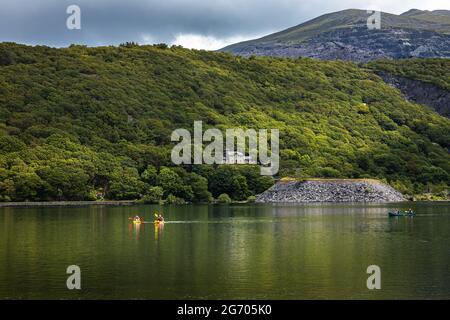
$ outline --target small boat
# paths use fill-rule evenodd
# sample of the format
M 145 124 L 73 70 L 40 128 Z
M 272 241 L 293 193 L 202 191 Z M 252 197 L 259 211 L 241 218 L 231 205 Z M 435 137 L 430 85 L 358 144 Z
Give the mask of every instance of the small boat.
M 154 222 L 155 225 L 164 225 L 164 221 L 156 220 Z
M 406 216 L 408 217 L 415 216 L 415 212 L 403 211 L 405 212 L 396 211 L 398 212 L 388 212 L 389 217 L 397 217 Z
M 133 224 L 140 224 L 144 221 L 141 220 L 133 220 Z

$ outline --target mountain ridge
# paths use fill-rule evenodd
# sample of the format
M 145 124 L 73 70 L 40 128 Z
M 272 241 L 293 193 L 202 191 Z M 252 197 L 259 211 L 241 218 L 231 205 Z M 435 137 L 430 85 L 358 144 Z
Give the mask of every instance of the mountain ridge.
M 288 57 L 295 57 L 300 56 L 317 58 L 327 60 L 340 59 L 364 62 L 381 58 L 436 57 L 450 57 L 450 11 L 441 10 L 435 11 L 408 11 L 400 15 L 381 12 L 381 28 L 372 30 L 367 27 L 367 20 L 370 15 L 366 10 L 351 9 L 325 14 L 290 28 L 256 39 L 230 45 L 219 50 L 243 56 L 260 55 Z

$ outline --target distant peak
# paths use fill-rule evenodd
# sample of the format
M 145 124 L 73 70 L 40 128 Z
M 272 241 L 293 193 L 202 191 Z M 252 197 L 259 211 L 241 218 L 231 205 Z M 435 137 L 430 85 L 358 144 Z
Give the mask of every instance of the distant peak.
M 404 16 L 410 16 L 422 13 L 428 11 L 426 10 L 413 9 L 415 8 L 411 9 L 399 15 Z

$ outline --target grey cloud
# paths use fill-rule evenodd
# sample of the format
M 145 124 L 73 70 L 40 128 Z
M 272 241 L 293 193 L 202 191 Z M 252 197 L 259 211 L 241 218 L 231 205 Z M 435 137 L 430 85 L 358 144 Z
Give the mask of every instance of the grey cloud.
M 304 8 L 306 1 L 286 0 L 271 0 L 267 1 L 253 0 L 199 0 L 195 1 L 177 0 L 152 0 L 146 1 L 126 0 L 80 0 L 76 1 L 54 0 L 2 0 L 0 16 L 0 41 L 13 41 L 34 44 L 46 44 L 54 46 L 65 46 L 76 42 L 90 45 L 109 44 L 116 44 L 126 41 L 143 42 L 143 35 L 150 36 L 153 41 L 170 43 L 177 34 L 183 33 L 207 35 L 218 38 L 242 35 L 251 36 L 270 32 L 297 24 L 308 18 L 313 17 L 313 10 Z M 82 30 L 68 30 L 65 23 L 67 18 L 66 7 L 72 4 L 80 5 L 82 15 Z
M 31 44 L 45 44 L 53 46 L 66 46 L 73 43 L 96 45 L 116 44 L 127 41 L 143 42 L 143 36 L 150 37 L 152 42 L 162 42 L 171 43 L 177 34 L 196 34 L 221 38 L 237 36 L 245 36 L 249 37 L 279 30 L 295 25 L 321 14 L 347 8 L 361 1 L 347 0 L 331 0 L 327 1 L 299 0 L 140 0 L 0 0 L 0 41 L 12 41 Z M 66 25 L 66 8 L 72 4 L 80 5 L 82 13 L 82 30 L 67 30 Z

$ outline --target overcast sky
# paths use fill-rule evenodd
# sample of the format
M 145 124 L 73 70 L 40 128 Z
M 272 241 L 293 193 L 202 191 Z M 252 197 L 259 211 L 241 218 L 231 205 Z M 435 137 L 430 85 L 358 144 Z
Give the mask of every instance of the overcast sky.
M 11 41 L 28 44 L 43 44 L 53 46 L 67 46 L 73 43 L 95 46 L 100 45 L 115 45 L 128 41 L 134 41 L 141 44 L 158 43 L 179 44 L 189 48 L 218 49 L 232 43 L 255 38 L 299 24 L 322 14 L 350 8 L 365 9 L 378 9 L 382 11 L 399 14 L 412 8 L 427 10 L 450 9 L 450 0 L 370 0 L 366 1 L 356 0 L 0 0 L 0 41 Z M 75 4 L 81 8 L 81 30 L 69 30 L 66 26 L 66 21 L 69 16 L 66 12 L 67 6 Z

